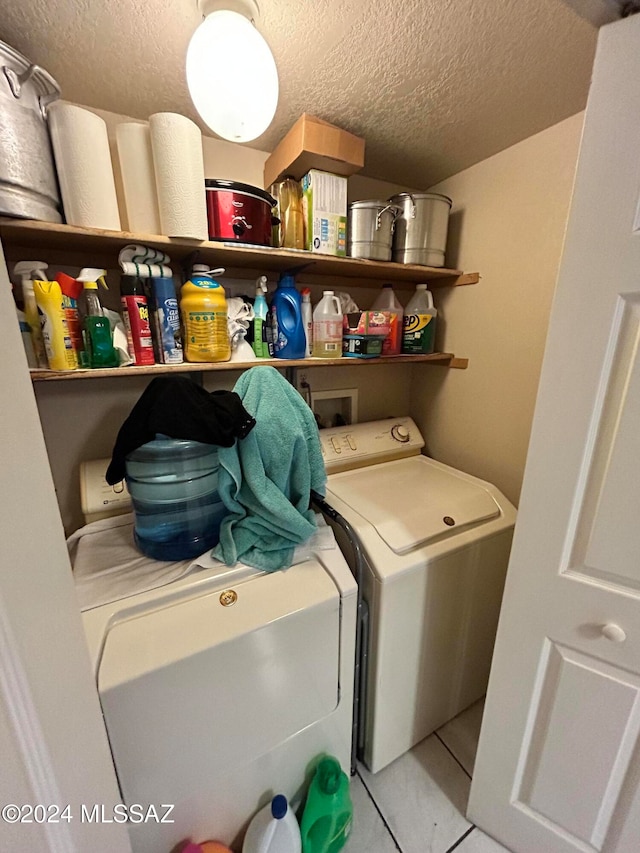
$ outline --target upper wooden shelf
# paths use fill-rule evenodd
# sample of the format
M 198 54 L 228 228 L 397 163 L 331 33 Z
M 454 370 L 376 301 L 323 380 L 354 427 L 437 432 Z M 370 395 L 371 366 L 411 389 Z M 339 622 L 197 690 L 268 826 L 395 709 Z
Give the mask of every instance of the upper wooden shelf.
M 263 248 L 209 241 L 203 242 L 188 239 L 86 228 L 36 221 L 0 217 L 0 238 L 13 255 L 19 250 L 31 253 L 36 249 L 67 253 L 78 252 L 94 254 L 102 258 L 106 255 L 113 255 L 112 265 L 116 265 L 119 249 L 130 243 L 138 243 L 157 248 L 167 253 L 173 261 L 179 263 L 197 251 L 202 262 L 209 263 L 214 267 L 221 266 L 228 270 L 250 270 L 258 274 L 266 272 L 280 272 L 305 263 L 309 265 L 300 275 L 301 280 L 325 277 L 353 280 L 386 281 L 402 286 L 420 282 L 429 282 L 431 287 L 469 285 L 479 282 L 479 274 L 441 268 L 329 256 L 305 251 Z
M 365 359 L 345 357 L 328 359 L 323 358 L 287 359 L 259 359 L 243 362 L 190 363 L 186 362 L 179 365 L 168 365 L 130 366 L 115 368 L 93 369 L 79 369 L 68 371 L 59 371 L 39 369 L 30 370 L 32 382 L 42 382 L 106 378 L 120 378 L 130 376 L 155 375 L 180 372 L 198 373 L 216 371 L 242 371 L 255 367 L 269 365 L 278 369 L 330 367 L 354 367 L 381 364 L 429 363 L 457 369 L 466 369 L 469 359 L 456 357 L 450 353 L 434 353 L 429 355 L 408 355 L 388 356 Z

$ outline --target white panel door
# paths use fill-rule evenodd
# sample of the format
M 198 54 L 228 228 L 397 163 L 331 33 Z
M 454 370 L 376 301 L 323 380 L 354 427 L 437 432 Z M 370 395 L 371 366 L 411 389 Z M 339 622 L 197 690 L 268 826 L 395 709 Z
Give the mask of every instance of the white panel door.
M 600 35 L 563 258 L 549 332 L 518 521 L 506 587 L 468 812 L 470 819 L 517 853 L 558 853 L 602 851 L 637 853 L 640 845 L 640 21 L 640 14 L 603 28 Z

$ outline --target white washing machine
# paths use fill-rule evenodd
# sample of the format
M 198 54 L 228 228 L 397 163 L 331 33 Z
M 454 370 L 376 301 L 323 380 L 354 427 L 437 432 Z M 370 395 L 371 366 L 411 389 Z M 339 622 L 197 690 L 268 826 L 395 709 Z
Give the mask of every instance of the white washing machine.
M 414 422 L 406 417 L 320 430 L 328 481 L 326 501 L 316 501 L 330 522 L 360 584 L 364 600 L 360 663 L 361 674 L 358 705 L 360 755 L 371 771 L 377 772 L 482 696 L 486 689 L 516 514 L 515 509 L 494 486 L 420 454 L 425 443 Z M 350 538 L 332 519 L 337 511 L 352 527 Z
M 284 793 L 295 807 L 299 805 L 318 755 L 333 753 L 348 773 L 351 751 L 357 586 L 329 527 L 319 549 L 287 570 L 266 573 L 241 565 L 229 569 L 221 564 L 195 570 L 167 583 L 166 571 L 173 564 L 158 564 L 161 587 L 126 596 L 121 585 L 127 571 L 148 586 L 151 582 L 146 572 L 154 563 L 133 550 L 131 526 L 122 518 L 108 539 L 107 552 L 117 553 L 125 572 L 116 583 L 117 600 L 84 609 L 82 615 L 114 763 L 125 804 L 172 804 L 171 824 L 146 823 L 129 826 L 134 853 L 167 853 L 184 838 L 201 841 L 212 837 L 228 844 L 236 842 L 252 815 L 276 793 Z M 82 595 L 86 598 L 87 573 L 82 572 Z M 107 567 L 105 574 L 107 586 L 115 580 Z M 125 549 L 130 541 L 132 552 L 128 563 Z

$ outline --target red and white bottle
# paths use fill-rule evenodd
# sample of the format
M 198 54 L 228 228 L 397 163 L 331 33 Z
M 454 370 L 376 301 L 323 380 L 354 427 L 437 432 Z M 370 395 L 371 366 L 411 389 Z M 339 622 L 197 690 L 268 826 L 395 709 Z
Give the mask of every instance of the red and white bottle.
M 152 336 L 149 320 L 149 309 L 143 281 L 139 276 L 123 275 L 120 283 L 121 301 L 124 322 L 127 334 L 129 353 L 136 365 L 151 365 L 155 363 Z

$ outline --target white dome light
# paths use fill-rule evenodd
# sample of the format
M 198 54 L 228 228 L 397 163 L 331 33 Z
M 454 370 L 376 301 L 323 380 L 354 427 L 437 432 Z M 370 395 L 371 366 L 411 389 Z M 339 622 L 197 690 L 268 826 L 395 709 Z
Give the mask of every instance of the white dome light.
M 231 0 L 208 14 L 193 35 L 187 51 L 186 64 L 186 78 L 192 100 L 203 121 L 218 135 L 232 142 L 246 142 L 257 138 L 269 127 L 276 110 L 279 90 L 277 69 L 269 46 L 250 20 L 242 14 L 221 7 L 234 5 Z

